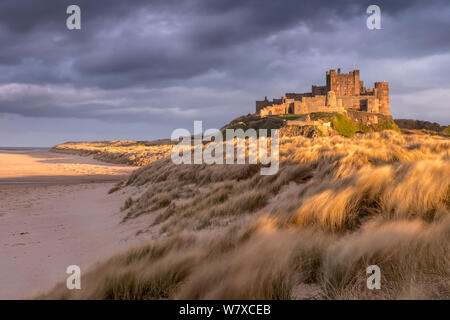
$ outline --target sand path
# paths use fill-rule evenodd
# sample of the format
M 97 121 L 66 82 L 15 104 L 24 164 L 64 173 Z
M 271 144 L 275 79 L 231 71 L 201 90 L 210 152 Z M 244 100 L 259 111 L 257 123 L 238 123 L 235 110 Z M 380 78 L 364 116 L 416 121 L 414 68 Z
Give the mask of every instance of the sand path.
M 108 195 L 108 190 L 116 183 L 104 181 L 117 181 L 122 179 L 135 168 L 118 165 L 104 164 L 90 158 L 37 151 L 6 152 L 0 151 L 0 299 L 17 299 L 32 295 L 39 290 L 48 288 L 67 277 L 66 268 L 70 265 L 79 265 L 83 271 L 88 265 L 138 241 L 135 234 L 139 227 L 134 223 L 120 224 L 123 215 L 119 209 L 130 193 L 121 191 Z

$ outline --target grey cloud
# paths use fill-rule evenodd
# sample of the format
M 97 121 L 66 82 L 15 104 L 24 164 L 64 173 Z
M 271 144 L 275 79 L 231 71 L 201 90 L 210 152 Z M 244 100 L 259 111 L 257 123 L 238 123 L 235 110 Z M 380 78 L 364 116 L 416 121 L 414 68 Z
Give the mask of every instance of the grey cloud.
M 7 99 L 0 94 L 0 112 L 17 114 L 30 117 L 56 117 L 112 121 L 162 123 L 175 126 L 200 116 L 217 125 L 229 121 L 233 116 L 253 111 L 253 101 L 265 95 L 279 96 L 288 91 L 307 91 L 311 84 L 323 84 L 325 69 L 340 66 L 346 71 L 355 65 L 361 69 L 363 79 L 371 86 L 373 81 L 390 80 L 392 94 L 403 95 L 422 89 L 439 88 L 450 91 L 450 81 L 446 74 L 450 61 L 448 54 L 450 47 L 450 4 L 446 1 L 381 1 L 383 31 L 370 31 L 365 27 L 366 9 L 372 1 L 300 1 L 296 0 L 200 1 L 83 1 L 3 0 L 0 4 L 0 89 L 10 84 L 33 85 L 36 92 L 23 92 Z M 74 3 L 81 5 L 83 22 L 81 31 L 68 31 L 65 27 L 65 8 Z M 398 99 L 398 110 L 406 110 L 406 99 Z

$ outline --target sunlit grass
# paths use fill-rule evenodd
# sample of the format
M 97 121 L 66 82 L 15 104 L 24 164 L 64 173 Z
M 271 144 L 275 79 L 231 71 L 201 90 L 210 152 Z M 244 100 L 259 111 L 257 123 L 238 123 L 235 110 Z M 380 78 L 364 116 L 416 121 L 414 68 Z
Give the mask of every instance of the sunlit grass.
M 336 136 L 310 139 L 302 137 L 285 137 L 280 140 L 280 171 L 274 176 L 261 176 L 256 165 L 175 165 L 167 158 L 158 160 L 134 172 L 127 181 L 128 187 L 143 186 L 148 190 L 132 201 L 126 213 L 130 219 L 146 214 L 156 216 L 152 227 L 159 231 L 159 238 L 134 249 L 129 250 L 95 266 L 85 276 L 83 290 L 68 291 L 63 282 L 41 298 L 133 299 L 294 299 L 299 288 L 304 291 L 301 296 L 325 299 L 450 299 L 450 140 L 444 137 L 423 135 L 402 135 L 391 130 L 378 133 L 356 134 L 351 138 Z M 381 267 L 382 281 L 380 290 L 367 290 L 365 268 L 373 263 Z

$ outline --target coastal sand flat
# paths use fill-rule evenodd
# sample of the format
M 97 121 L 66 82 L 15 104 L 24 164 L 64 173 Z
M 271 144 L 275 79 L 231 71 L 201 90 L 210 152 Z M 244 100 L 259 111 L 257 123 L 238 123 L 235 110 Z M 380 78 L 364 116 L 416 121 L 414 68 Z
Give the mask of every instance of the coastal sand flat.
M 70 182 L 68 183 L 83 182 L 116 181 L 126 176 L 136 168 L 126 165 L 106 164 L 96 160 L 91 157 L 85 157 L 74 155 L 53 153 L 46 151 L 37 150 L 21 151 L 0 150 L 0 183 L 5 182 L 30 182 L 51 183 Z
M 119 209 L 129 195 L 122 190 L 110 195 L 108 191 L 116 182 L 103 182 L 121 180 L 135 168 L 127 166 L 104 164 L 88 157 L 55 154 L 41 151 L 14 152 L 8 151 L 0 151 L 0 299 L 17 299 L 32 295 L 40 290 L 49 288 L 67 277 L 66 268 L 70 265 L 79 265 L 83 270 L 92 263 L 115 253 L 118 249 L 128 246 L 138 240 L 135 236 L 136 230 L 134 224 L 119 224 L 123 216 Z

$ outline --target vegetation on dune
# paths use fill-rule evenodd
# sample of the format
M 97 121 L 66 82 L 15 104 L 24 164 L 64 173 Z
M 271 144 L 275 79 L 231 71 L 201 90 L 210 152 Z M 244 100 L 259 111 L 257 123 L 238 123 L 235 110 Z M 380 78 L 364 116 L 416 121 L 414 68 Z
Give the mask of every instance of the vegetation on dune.
M 422 129 L 431 131 L 440 132 L 443 128 L 441 125 L 435 122 L 424 121 L 420 120 L 402 119 L 395 119 L 395 122 L 399 128 L 403 129 L 407 129 L 422 130 Z
M 173 147 L 173 143 L 168 139 L 163 140 L 147 141 L 112 141 L 90 142 L 69 142 L 55 146 L 50 150 L 54 152 L 76 154 L 85 156 L 89 155 L 93 155 L 95 159 L 105 162 L 124 164 L 139 166 L 144 166 L 157 160 L 167 157 L 170 153 Z
M 400 130 L 396 124 L 393 120 L 384 120 L 376 125 L 375 128 L 376 131 L 391 130 L 398 132 L 400 132 Z
M 334 118 L 331 122 L 333 128 L 340 134 L 347 137 L 351 137 L 358 132 L 363 133 L 377 132 L 387 130 L 392 130 L 400 133 L 400 130 L 392 119 L 388 118 L 376 124 L 367 124 L 361 121 L 355 122 L 345 115 L 341 114 L 336 114 Z
M 351 137 L 358 131 L 358 127 L 353 123 L 351 119 L 346 116 L 342 114 L 337 114 L 331 123 L 332 127 L 340 134 L 347 137 Z
M 283 115 L 279 115 L 269 116 L 271 117 L 284 120 L 295 120 L 300 119 L 304 120 L 306 117 L 306 115 L 300 114 L 285 114 Z
M 123 211 L 129 209 L 133 204 L 133 199 L 130 197 L 128 197 L 125 202 L 122 208 L 120 209 Z
M 246 121 L 234 122 L 226 127 L 222 128 L 224 140 L 226 136 L 225 129 L 235 129 L 233 130 L 241 129 L 243 130 L 254 129 L 259 136 L 259 130 L 266 129 L 266 136 L 270 136 L 270 129 L 280 129 L 284 123 L 280 119 L 272 118 L 268 118 L 256 119 L 251 118 L 251 121 Z
M 357 124 L 358 130 L 357 132 L 364 133 L 369 133 L 371 130 L 369 126 L 365 124 L 360 122 L 360 123 Z
M 426 121 L 406 119 L 395 119 L 395 122 L 400 129 L 405 133 L 422 134 L 428 134 L 435 135 L 450 136 L 450 131 L 449 126 L 441 126 L 439 123 Z
M 79 299 L 292 299 L 300 297 L 315 299 L 450 299 L 450 140 L 444 137 L 423 135 L 403 135 L 391 130 L 358 135 L 345 118 L 335 123 L 344 133 L 353 132 L 354 136 L 349 138 L 340 136 L 306 138 L 302 136 L 280 138 L 280 171 L 274 176 L 261 176 L 258 165 L 175 165 L 167 158 L 158 160 L 134 172 L 125 184 L 129 187 L 139 186 L 148 190 L 128 203 L 127 220 L 148 214 L 154 217 L 152 225 L 143 227 L 142 232 L 151 231 L 159 235 L 158 239 L 115 256 L 95 266 L 84 275 L 82 290 L 68 291 L 64 282 L 38 298 Z M 366 267 L 375 264 L 381 268 L 381 290 L 368 290 L 366 286 Z
M 316 120 L 320 120 L 329 122 L 333 120 L 338 114 L 339 113 L 333 112 L 316 112 L 314 113 L 310 113 L 310 119 L 314 121 Z
M 441 134 L 445 136 L 450 136 L 450 125 L 446 127 L 441 131 Z

